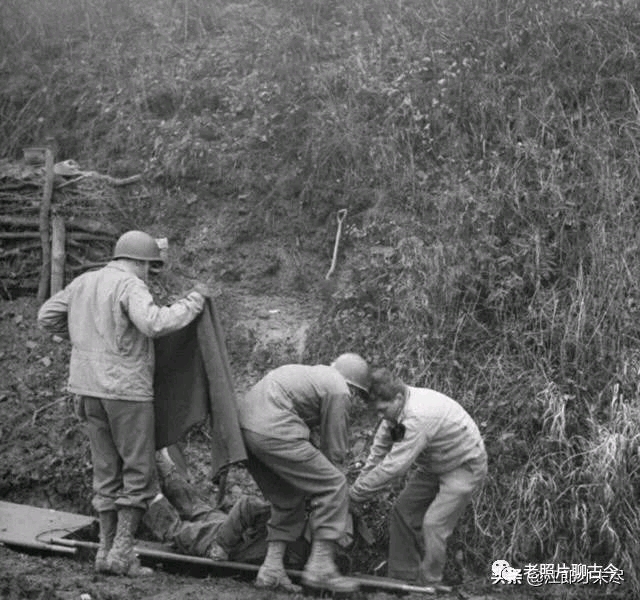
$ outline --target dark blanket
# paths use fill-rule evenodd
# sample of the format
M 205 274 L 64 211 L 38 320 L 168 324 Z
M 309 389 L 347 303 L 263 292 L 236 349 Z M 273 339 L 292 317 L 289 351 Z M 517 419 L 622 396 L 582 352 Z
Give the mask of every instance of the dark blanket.
M 154 383 L 156 432 L 156 449 L 175 444 L 189 428 L 210 416 L 211 420 L 212 470 L 214 479 L 226 465 L 246 460 L 246 452 L 237 417 L 235 393 L 222 329 L 212 302 L 208 299 L 202 314 L 190 325 L 174 333 L 155 340 L 156 363 Z

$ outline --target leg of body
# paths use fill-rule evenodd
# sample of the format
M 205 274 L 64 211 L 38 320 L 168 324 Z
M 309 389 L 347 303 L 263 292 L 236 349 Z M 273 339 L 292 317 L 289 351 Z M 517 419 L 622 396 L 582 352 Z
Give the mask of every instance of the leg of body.
M 208 519 L 189 521 L 182 520 L 177 510 L 163 494 L 159 494 L 151 503 L 143 519 L 144 524 L 154 535 L 158 539 L 164 543 L 171 544 L 178 551 L 184 554 L 210 558 L 214 560 L 226 560 L 228 556 L 227 551 L 220 555 L 218 541 L 221 531 L 229 519 L 229 515 L 221 511 L 210 510 Z
M 174 462 L 164 448 L 163 451 L 158 451 L 155 455 L 161 489 L 164 495 L 179 513 L 181 519 L 186 521 L 209 520 L 209 513 L 217 512 L 211 504 L 204 501 L 194 486 L 187 479 Z
M 144 515 L 143 519 L 143 523 L 146 528 L 150 530 L 154 537 L 163 543 L 172 544 L 175 537 L 182 525 L 182 521 L 176 509 L 163 494 L 158 494 L 152 501 Z
M 226 517 L 218 530 L 216 538 L 217 543 L 229 554 L 243 542 L 245 533 L 261 521 L 264 521 L 265 517 L 270 514 L 270 509 L 269 504 L 254 497 L 244 496 L 239 499 Z

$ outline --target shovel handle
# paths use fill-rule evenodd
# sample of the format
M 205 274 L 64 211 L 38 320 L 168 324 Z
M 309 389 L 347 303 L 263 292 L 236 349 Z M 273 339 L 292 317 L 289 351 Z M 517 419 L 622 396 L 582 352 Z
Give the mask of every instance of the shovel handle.
M 340 238 L 341 238 L 342 224 L 347 214 L 347 209 L 341 209 L 337 211 L 337 221 L 338 225 L 336 235 L 333 252 L 332 262 L 330 268 L 324 278 L 328 280 L 335 269 L 337 260 L 337 256 Z

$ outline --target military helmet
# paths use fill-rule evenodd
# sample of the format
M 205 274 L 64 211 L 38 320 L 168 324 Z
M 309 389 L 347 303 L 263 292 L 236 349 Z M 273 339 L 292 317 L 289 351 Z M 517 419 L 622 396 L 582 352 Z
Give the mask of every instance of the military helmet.
M 368 394 L 370 386 L 370 370 L 366 361 L 359 355 L 355 353 L 344 353 L 337 357 L 331 365 L 334 368 L 341 374 L 348 383 L 358 388 Z
M 125 233 L 117 240 L 114 250 L 113 259 L 121 258 L 125 258 L 144 261 L 163 263 L 164 261 L 162 257 L 157 243 L 152 236 L 142 231 L 133 230 Z

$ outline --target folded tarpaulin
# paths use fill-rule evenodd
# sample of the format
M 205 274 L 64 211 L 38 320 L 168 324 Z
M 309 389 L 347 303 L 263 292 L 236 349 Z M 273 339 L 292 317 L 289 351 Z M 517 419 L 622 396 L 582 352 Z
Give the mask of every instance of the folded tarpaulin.
M 186 433 L 189 428 L 210 416 L 211 420 L 212 471 L 214 479 L 225 466 L 245 460 L 246 452 L 238 420 L 234 387 L 222 328 L 212 301 L 207 299 L 203 312 L 195 321 L 181 330 L 155 340 L 156 365 L 154 381 L 156 436 L 156 449 L 174 444 Z

